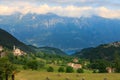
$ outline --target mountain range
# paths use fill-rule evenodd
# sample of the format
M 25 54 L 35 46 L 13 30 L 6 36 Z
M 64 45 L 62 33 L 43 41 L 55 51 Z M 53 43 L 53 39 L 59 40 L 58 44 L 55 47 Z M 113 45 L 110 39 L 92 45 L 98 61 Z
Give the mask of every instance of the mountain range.
M 31 13 L 24 15 L 20 13 L 15 13 L 15 14 L 4 16 L 0 16 L 0 28 L 4 29 L 9 32 L 21 41 L 22 41 L 27 44 L 32 45 L 39 47 L 43 47 L 46 46 L 59 48 L 67 52 L 80 50 L 84 48 L 98 46 L 96 45 L 107 43 L 116 41 L 120 41 L 120 19 L 114 19 L 104 18 L 99 16 L 83 17 L 78 18 L 66 17 L 59 16 L 55 14 L 50 13 L 44 14 L 31 14 Z

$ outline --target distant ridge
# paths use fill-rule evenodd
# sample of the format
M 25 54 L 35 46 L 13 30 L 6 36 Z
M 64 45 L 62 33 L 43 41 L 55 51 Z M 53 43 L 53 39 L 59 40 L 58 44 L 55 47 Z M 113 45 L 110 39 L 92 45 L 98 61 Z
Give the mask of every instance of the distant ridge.
M 120 42 L 114 42 L 112 43 L 100 45 L 96 47 L 94 47 L 83 49 L 80 51 L 75 53 L 74 55 L 78 57 L 92 60 L 99 59 L 112 60 L 113 60 L 114 57 L 116 53 L 120 55 Z
M 46 54 L 50 54 L 61 55 L 66 55 L 66 53 L 61 50 L 57 48 L 51 47 L 38 47 L 40 48 L 33 46 L 29 45 L 29 47 L 31 47 L 33 49 L 37 52 L 42 52 Z

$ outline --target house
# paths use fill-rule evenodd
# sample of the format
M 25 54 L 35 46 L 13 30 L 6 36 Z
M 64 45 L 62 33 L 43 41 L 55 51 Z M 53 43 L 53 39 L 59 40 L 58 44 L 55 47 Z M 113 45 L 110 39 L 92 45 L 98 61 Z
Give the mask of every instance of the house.
M 74 68 L 75 69 L 82 68 L 82 65 L 81 64 L 77 64 L 73 63 L 70 62 L 69 64 L 68 62 L 68 66 L 70 66 Z
M 77 63 L 79 61 L 77 60 L 79 59 L 75 58 L 74 57 L 73 62 Z
M 26 55 L 26 53 L 18 48 L 17 49 L 14 45 L 13 47 L 13 54 L 16 56 Z
M 0 44 L 0 57 L 4 57 L 6 54 L 3 50 L 3 48 Z
M 106 69 L 108 73 L 112 73 L 115 72 L 115 68 L 107 67 Z
M 0 52 L 2 52 L 3 51 L 3 47 L 1 45 L 0 47 Z
M 73 67 L 75 69 L 82 68 L 82 65 L 77 63 L 79 62 L 78 58 L 75 58 L 71 61 L 73 62 L 71 62 L 66 65 Z
M 80 64 L 74 64 L 74 68 L 73 66 L 74 69 L 82 68 L 82 65 Z
M 2 57 L 6 56 L 6 53 L 4 52 L 0 52 L 0 57 Z
M 68 63 L 68 66 L 74 67 L 74 63 L 70 63 L 72 62 Z

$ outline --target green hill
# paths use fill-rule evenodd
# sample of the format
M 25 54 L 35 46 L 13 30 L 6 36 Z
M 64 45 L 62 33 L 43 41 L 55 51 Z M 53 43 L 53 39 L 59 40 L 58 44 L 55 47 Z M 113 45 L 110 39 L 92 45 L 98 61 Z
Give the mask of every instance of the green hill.
M 53 54 L 62 55 L 66 55 L 66 53 L 61 50 L 57 48 L 49 47 L 38 47 L 40 48 L 33 46 L 29 45 L 29 47 L 31 47 L 33 49 L 37 52 L 42 52 L 46 54 Z
M 87 48 L 75 53 L 75 56 L 82 58 L 93 60 L 98 59 L 112 60 L 113 60 L 114 57 L 117 52 L 120 56 L 120 42 L 115 42 L 113 43 L 101 45 L 97 47 L 95 47 Z
M 34 52 L 34 50 L 30 48 L 30 47 L 21 42 L 13 36 L 7 32 L 1 29 L 0 30 L 0 45 L 2 45 L 2 46 L 12 50 L 14 45 L 22 50 L 26 52 Z

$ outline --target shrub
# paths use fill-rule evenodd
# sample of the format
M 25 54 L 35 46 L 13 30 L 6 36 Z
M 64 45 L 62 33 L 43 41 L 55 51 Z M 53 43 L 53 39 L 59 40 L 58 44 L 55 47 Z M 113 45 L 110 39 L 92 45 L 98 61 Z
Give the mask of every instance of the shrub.
M 25 64 L 23 67 L 24 70 L 27 70 L 28 68 L 27 64 L 26 66 Z
M 38 61 L 39 65 L 39 68 L 44 68 L 45 64 L 45 62 L 43 61 Z
M 53 66 L 52 68 L 51 66 L 47 68 L 47 71 L 50 72 L 54 72 Z
M 94 68 L 93 73 L 98 73 L 98 71 L 99 70 L 95 69 Z
M 32 60 L 27 63 L 27 67 L 33 70 L 37 70 L 39 68 L 39 64 L 38 61 L 34 60 Z
M 64 70 L 65 72 L 64 67 L 59 67 L 58 72 L 64 72 Z
M 73 68 L 71 66 L 67 66 L 66 69 L 66 73 L 70 73 L 74 72 Z
M 82 68 L 78 68 L 77 71 L 77 73 L 84 73 L 84 70 Z

